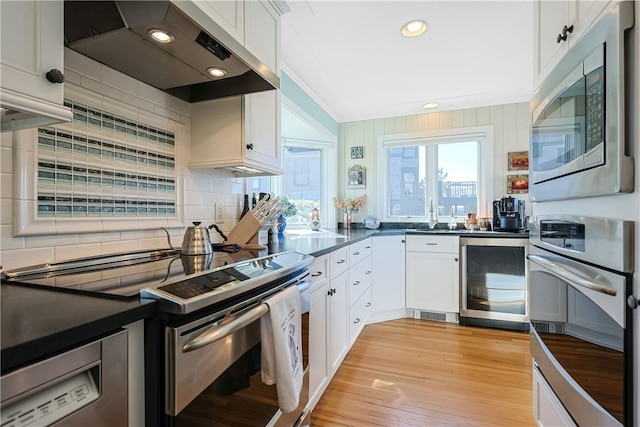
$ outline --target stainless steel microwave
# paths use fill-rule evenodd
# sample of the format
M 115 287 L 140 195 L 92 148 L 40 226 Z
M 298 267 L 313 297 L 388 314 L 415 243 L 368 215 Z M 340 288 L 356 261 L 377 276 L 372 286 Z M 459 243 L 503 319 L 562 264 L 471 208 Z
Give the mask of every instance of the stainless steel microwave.
M 626 138 L 625 117 L 628 103 L 633 100 L 626 98 L 625 63 L 632 63 L 632 48 L 627 46 L 624 33 L 634 25 L 634 3 L 629 1 L 623 1 L 610 8 L 569 50 L 536 91 L 530 105 L 532 128 L 530 140 L 530 201 L 560 200 L 632 192 L 634 188 L 634 164 L 630 152 L 632 141 Z

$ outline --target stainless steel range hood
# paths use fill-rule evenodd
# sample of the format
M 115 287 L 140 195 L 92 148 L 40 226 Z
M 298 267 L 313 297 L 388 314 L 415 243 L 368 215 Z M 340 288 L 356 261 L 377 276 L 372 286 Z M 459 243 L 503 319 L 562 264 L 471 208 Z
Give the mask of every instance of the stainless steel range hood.
M 279 78 L 192 2 L 146 1 L 64 1 L 64 23 L 65 43 L 67 47 L 132 77 L 188 102 L 194 102 L 279 88 L 280 82 Z M 175 38 L 174 42 L 167 44 L 154 42 L 147 33 L 152 27 L 169 31 Z M 223 68 L 228 73 L 222 78 L 214 78 L 205 71 L 211 67 Z

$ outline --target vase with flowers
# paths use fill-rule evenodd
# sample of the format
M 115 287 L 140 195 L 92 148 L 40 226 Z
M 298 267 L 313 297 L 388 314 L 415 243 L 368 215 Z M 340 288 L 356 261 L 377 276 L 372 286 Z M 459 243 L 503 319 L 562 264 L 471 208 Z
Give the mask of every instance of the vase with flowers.
M 352 214 L 358 212 L 359 208 L 360 208 L 365 204 L 367 196 L 366 194 L 355 198 L 340 199 L 335 197 L 333 199 L 333 203 L 335 207 L 341 209 L 343 213 L 343 227 L 347 229 L 351 228 L 352 224 Z
M 277 219 L 277 226 L 278 234 L 282 234 L 285 229 L 287 224 L 285 218 L 293 216 L 297 214 L 297 209 L 294 203 L 289 200 L 287 196 L 282 196 L 280 199 L 280 208 L 282 212 Z

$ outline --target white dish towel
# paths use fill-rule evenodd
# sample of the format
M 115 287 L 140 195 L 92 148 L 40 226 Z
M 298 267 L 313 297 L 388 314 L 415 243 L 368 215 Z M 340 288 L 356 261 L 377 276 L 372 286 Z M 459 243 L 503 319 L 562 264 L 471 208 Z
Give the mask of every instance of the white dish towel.
M 269 385 L 276 384 L 279 407 L 284 412 L 291 412 L 297 408 L 303 381 L 303 368 L 301 334 L 301 299 L 297 286 L 291 286 L 265 301 L 269 307 L 269 312 L 261 318 L 261 338 L 262 344 L 261 357 L 262 381 Z

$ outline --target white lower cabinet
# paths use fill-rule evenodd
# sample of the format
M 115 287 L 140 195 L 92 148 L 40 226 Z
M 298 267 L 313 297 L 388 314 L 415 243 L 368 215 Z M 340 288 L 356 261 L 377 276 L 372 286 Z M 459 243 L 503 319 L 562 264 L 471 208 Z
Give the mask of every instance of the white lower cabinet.
M 329 283 L 325 279 L 324 283 L 312 290 L 310 298 L 309 327 L 309 401 L 311 408 L 315 406 L 320 398 L 330 379 L 329 375 L 327 347 L 328 343 L 328 301 Z
M 408 235 L 406 238 L 407 242 L 406 263 L 406 307 L 421 310 L 446 313 L 459 313 L 459 238 L 455 236 L 418 236 Z
M 331 279 L 328 294 L 328 309 L 329 317 L 328 321 L 329 337 L 329 355 L 330 375 L 333 376 L 339 367 L 347 353 L 349 348 L 347 316 L 348 316 L 348 271 L 346 271 Z
M 575 427 L 576 425 L 561 403 L 558 399 L 549 385 L 536 368 L 534 366 L 533 371 L 533 413 L 535 421 L 539 427 Z
M 406 317 L 405 294 L 405 234 L 400 235 L 376 236 L 373 240 L 372 262 L 373 268 L 372 294 L 373 310 L 370 321 L 382 321 Z
M 351 340 L 351 346 L 353 344 L 361 332 L 372 312 L 372 288 L 370 285 L 350 308 L 349 329 Z

